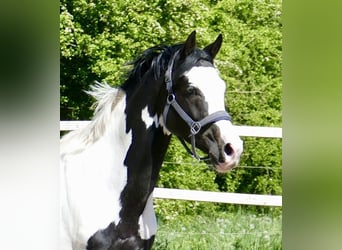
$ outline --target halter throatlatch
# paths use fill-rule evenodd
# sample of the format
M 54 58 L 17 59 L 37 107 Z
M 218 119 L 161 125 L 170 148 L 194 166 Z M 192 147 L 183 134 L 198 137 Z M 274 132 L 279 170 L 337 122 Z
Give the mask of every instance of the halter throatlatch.
M 191 148 L 190 150 L 183 138 L 178 137 L 184 147 L 188 153 L 194 157 L 199 160 L 207 159 L 208 157 L 203 158 L 199 157 L 196 152 L 196 148 L 195 135 L 200 132 L 201 128 L 208 124 L 211 124 L 220 120 L 226 120 L 231 121 L 231 116 L 225 111 L 218 111 L 211 114 L 207 116 L 199 121 L 194 121 L 182 108 L 178 103 L 172 89 L 172 73 L 174 61 L 179 52 L 178 50 L 172 57 L 169 62 L 167 70 L 165 74 L 166 89 L 168 93 L 165 107 L 163 113 L 164 126 L 166 126 L 167 116 L 171 105 L 181 118 L 186 122 L 190 129 L 189 137 L 191 137 Z

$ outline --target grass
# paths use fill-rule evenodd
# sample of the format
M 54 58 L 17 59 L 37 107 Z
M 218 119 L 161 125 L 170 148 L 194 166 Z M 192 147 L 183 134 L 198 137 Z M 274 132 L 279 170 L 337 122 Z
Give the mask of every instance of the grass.
M 164 221 L 158 221 L 158 230 L 153 250 L 215 250 L 248 249 L 255 250 L 260 249 L 275 250 L 282 249 L 281 244 L 282 240 L 281 225 L 282 218 L 281 215 L 259 214 L 242 210 L 234 213 L 222 213 L 209 216 L 202 216 L 198 215 L 188 216 L 180 216 L 172 220 Z

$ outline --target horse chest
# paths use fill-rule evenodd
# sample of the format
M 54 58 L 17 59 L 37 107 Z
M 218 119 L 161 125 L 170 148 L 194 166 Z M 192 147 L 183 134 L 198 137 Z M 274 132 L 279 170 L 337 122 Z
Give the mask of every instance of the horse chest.
M 111 222 L 118 223 L 119 219 L 119 212 L 121 208 L 120 195 L 127 182 L 127 169 L 123 164 L 123 160 L 125 156 L 123 151 L 127 151 L 129 145 L 121 145 L 115 150 L 109 141 L 100 140 L 79 154 L 66 156 L 62 163 L 61 177 L 62 185 L 62 195 L 61 199 L 62 207 L 62 218 L 64 222 L 64 232 L 66 240 L 69 238 L 73 243 L 84 248 L 88 238 L 100 229 L 106 228 Z

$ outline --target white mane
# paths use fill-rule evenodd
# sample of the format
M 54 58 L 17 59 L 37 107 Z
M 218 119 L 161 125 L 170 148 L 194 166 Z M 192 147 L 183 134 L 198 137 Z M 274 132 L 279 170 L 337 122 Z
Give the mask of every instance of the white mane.
M 123 90 L 109 86 L 106 82 L 102 83 L 97 82 L 90 87 L 91 91 L 84 91 L 96 99 L 96 101 L 93 105 L 95 108 L 94 115 L 90 123 L 84 127 L 74 131 L 70 132 L 61 138 L 61 155 L 74 152 L 74 153 L 82 151 L 86 146 L 95 142 L 106 132 L 107 125 L 110 121 L 112 113 L 115 108 L 117 103 L 123 98 L 125 94 Z

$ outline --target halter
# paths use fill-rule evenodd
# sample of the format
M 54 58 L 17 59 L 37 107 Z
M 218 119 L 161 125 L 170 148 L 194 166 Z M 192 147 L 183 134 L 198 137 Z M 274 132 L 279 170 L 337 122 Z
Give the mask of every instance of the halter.
M 173 84 L 172 83 L 172 72 L 175 59 L 179 52 L 178 50 L 172 57 L 169 62 L 167 70 L 165 76 L 166 88 L 168 93 L 165 107 L 163 113 L 164 124 L 166 127 L 167 116 L 171 105 L 178 114 L 186 123 L 190 127 L 190 132 L 189 137 L 191 137 L 191 149 L 187 146 L 184 139 L 179 137 L 178 138 L 188 153 L 198 160 L 208 159 L 208 157 L 200 158 L 196 152 L 196 148 L 195 135 L 200 132 L 201 128 L 208 124 L 211 124 L 220 120 L 225 120 L 232 121 L 230 115 L 225 111 L 218 111 L 211 114 L 198 121 L 194 121 L 182 108 L 178 103 L 172 89 Z

